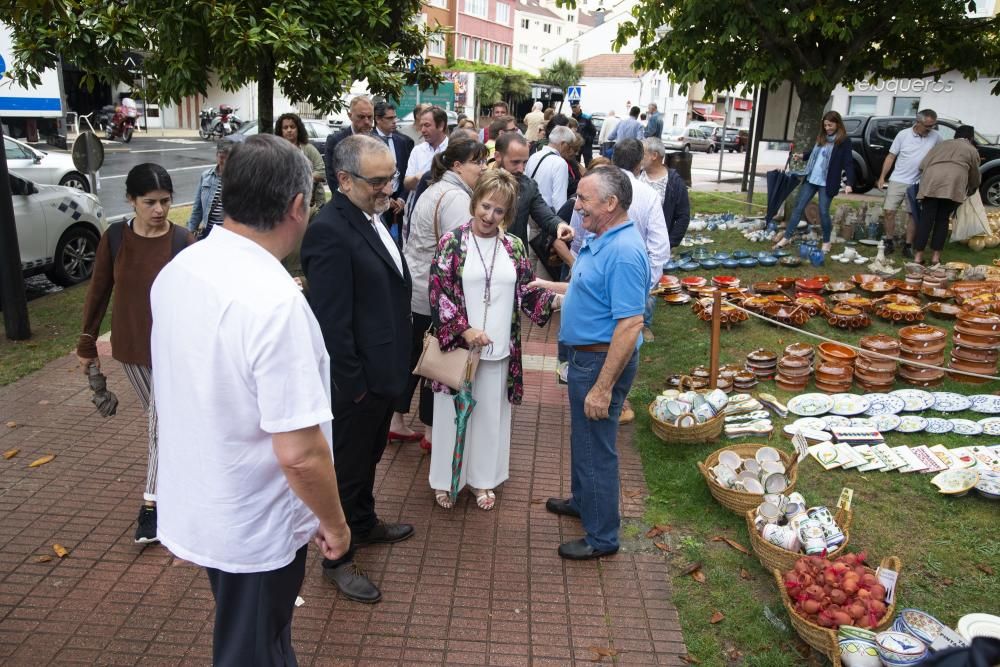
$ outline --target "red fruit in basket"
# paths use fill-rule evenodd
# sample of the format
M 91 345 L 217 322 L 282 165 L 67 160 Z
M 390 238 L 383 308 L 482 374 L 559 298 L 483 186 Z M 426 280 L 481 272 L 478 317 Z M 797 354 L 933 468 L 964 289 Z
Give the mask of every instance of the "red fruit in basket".
M 875 616 L 876 620 L 880 620 L 884 616 L 886 611 L 886 607 L 885 603 L 879 600 L 872 600 L 869 605 L 869 609 Z
M 803 601 L 801 605 L 801 610 L 807 614 L 811 615 L 816 614 L 820 611 L 820 604 L 817 600 L 808 599 Z
M 871 599 L 871 595 L 868 589 L 863 588 L 859 588 L 857 592 L 857 598 L 865 603 Z
M 825 593 L 822 587 L 814 584 L 805 589 L 805 594 L 811 599 L 816 600 L 820 600 L 824 597 Z
M 872 587 L 878 583 L 878 581 L 874 574 L 869 572 L 864 574 L 861 579 L 863 587 L 870 590 Z
M 854 621 L 857 621 L 864 617 L 866 612 L 864 605 L 859 602 L 855 602 L 848 607 L 848 612 L 851 616 Z
M 822 627 L 834 627 L 834 620 L 832 614 L 825 610 L 820 612 L 817 619 L 817 623 Z
M 794 570 L 799 573 L 802 574 L 808 573 L 810 571 L 810 567 L 806 559 L 799 559 L 794 566 Z
M 837 611 L 832 614 L 833 620 L 836 626 L 849 625 L 853 622 L 853 618 L 847 613 L 843 611 Z
M 841 586 L 843 591 L 849 596 L 854 596 L 858 591 L 859 586 L 858 583 L 858 579 L 849 575 L 844 580 Z
M 881 584 L 875 583 L 869 590 L 870 593 L 873 599 L 881 601 L 885 600 L 886 596 L 886 591 L 885 587 Z

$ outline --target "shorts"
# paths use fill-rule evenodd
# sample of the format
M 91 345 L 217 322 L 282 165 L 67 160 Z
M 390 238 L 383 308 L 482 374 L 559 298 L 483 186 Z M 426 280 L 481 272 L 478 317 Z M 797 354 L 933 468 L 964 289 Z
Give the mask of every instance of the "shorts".
M 892 181 L 888 181 L 883 206 L 883 211 L 895 211 L 901 208 L 904 212 L 909 212 L 909 204 L 906 192 L 910 185 L 904 183 Z

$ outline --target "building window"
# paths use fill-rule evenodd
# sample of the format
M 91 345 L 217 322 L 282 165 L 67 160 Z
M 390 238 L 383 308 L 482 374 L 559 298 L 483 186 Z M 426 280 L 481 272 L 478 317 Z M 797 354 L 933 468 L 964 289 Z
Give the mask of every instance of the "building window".
M 448 8 L 448 4 L 447 0 L 426 0 L 427 4 L 431 6 L 447 9 Z
M 561 35 L 562 33 L 561 26 L 557 26 L 556 29 L 556 33 L 557 35 Z
M 471 60 L 478 60 L 480 56 L 480 40 L 473 38 L 472 43 L 471 52 L 469 58 Z
M 487 0 L 465 0 L 465 13 L 482 18 L 487 18 L 487 10 L 488 4 Z
M 919 109 L 920 97 L 893 97 L 892 116 L 915 116 Z
M 660 97 L 660 87 L 661 83 L 659 78 L 654 79 L 652 86 L 652 97 L 654 101 L 658 100 Z
M 521 28 L 524 29 L 529 29 L 530 27 L 530 20 L 528 19 L 521 19 L 520 24 Z
M 848 115 L 859 115 L 868 116 L 875 115 L 877 98 L 876 96 L 863 96 L 851 95 L 849 99 Z
M 508 4 L 498 1 L 496 9 L 496 22 L 503 25 L 509 25 L 510 21 L 510 8 Z
M 528 47 L 526 44 L 523 44 L 519 45 L 519 54 L 522 55 L 527 55 L 528 51 Z
M 673 114 L 672 119 L 672 126 L 677 128 L 678 124 L 678 114 Z
M 466 36 L 461 36 L 461 42 L 459 52 L 459 58 L 469 59 L 469 38 Z
M 510 62 L 510 51 L 509 47 L 505 46 L 502 49 L 502 62 L 501 64 L 505 66 L 509 66 Z
M 491 62 L 498 64 L 501 62 L 500 58 L 500 54 L 501 48 L 499 44 L 493 44 L 492 49 L 492 58 Z
M 432 56 L 443 57 L 445 56 L 445 40 L 444 35 L 440 34 L 430 35 L 428 42 L 428 55 Z
M 544 24 L 543 25 L 543 32 L 546 33 L 551 34 L 551 28 L 552 28 L 551 24 L 547 23 L 546 23 Z

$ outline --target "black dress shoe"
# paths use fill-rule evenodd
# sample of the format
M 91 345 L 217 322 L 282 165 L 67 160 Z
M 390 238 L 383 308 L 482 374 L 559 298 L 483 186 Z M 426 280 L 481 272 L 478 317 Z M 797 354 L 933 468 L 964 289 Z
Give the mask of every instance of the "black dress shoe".
M 353 541 L 354 545 L 361 546 L 383 543 L 396 543 L 410 538 L 414 533 L 414 526 L 410 524 L 400 523 L 387 523 L 379 522 L 367 534 L 356 536 Z
M 894 241 L 891 239 L 887 239 L 884 243 L 884 255 L 893 255 L 895 248 Z
M 546 502 L 545 506 L 548 511 L 555 514 L 580 518 L 580 512 L 571 506 L 570 499 L 550 498 Z
M 379 589 L 352 560 L 335 567 L 323 567 L 323 575 L 326 580 L 335 585 L 344 596 L 351 600 L 368 604 L 379 602 L 382 596 Z
M 901 253 L 904 258 L 911 259 L 913 258 L 912 246 L 908 244 L 904 244 Z
M 617 546 L 614 550 L 604 551 L 596 550 L 588 544 L 584 538 L 564 543 L 559 546 L 558 551 L 559 555 L 563 558 L 573 560 L 585 560 L 598 558 L 615 554 L 618 550 Z

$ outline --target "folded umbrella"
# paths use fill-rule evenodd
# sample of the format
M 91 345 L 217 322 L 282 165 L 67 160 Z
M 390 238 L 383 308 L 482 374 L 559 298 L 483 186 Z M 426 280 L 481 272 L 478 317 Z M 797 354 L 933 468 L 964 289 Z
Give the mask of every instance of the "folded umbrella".
M 799 185 L 800 177 L 784 170 L 772 170 L 767 172 L 766 178 L 767 184 L 767 206 L 765 220 L 768 230 L 773 231 L 776 227 L 773 218 L 791 193 Z
M 91 364 L 88 368 L 88 379 L 90 388 L 95 392 L 91 400 L 102 416 L 109 417 L 116 414 L 118 403 L 118 398 L 114 393 L 107 389 L 107 385 L 106 378 L 95 364 Z
M 456 439 L 452 464 L 452 476 L 450 494 L 453 502 L 457 499 L 463 462 L 467 427 L 472 412 L 477 402 L 473 397 L 471 378 L 471 365 L 467 364 L 465 377 L 461 387 L 454 398 L 455 411 Z

